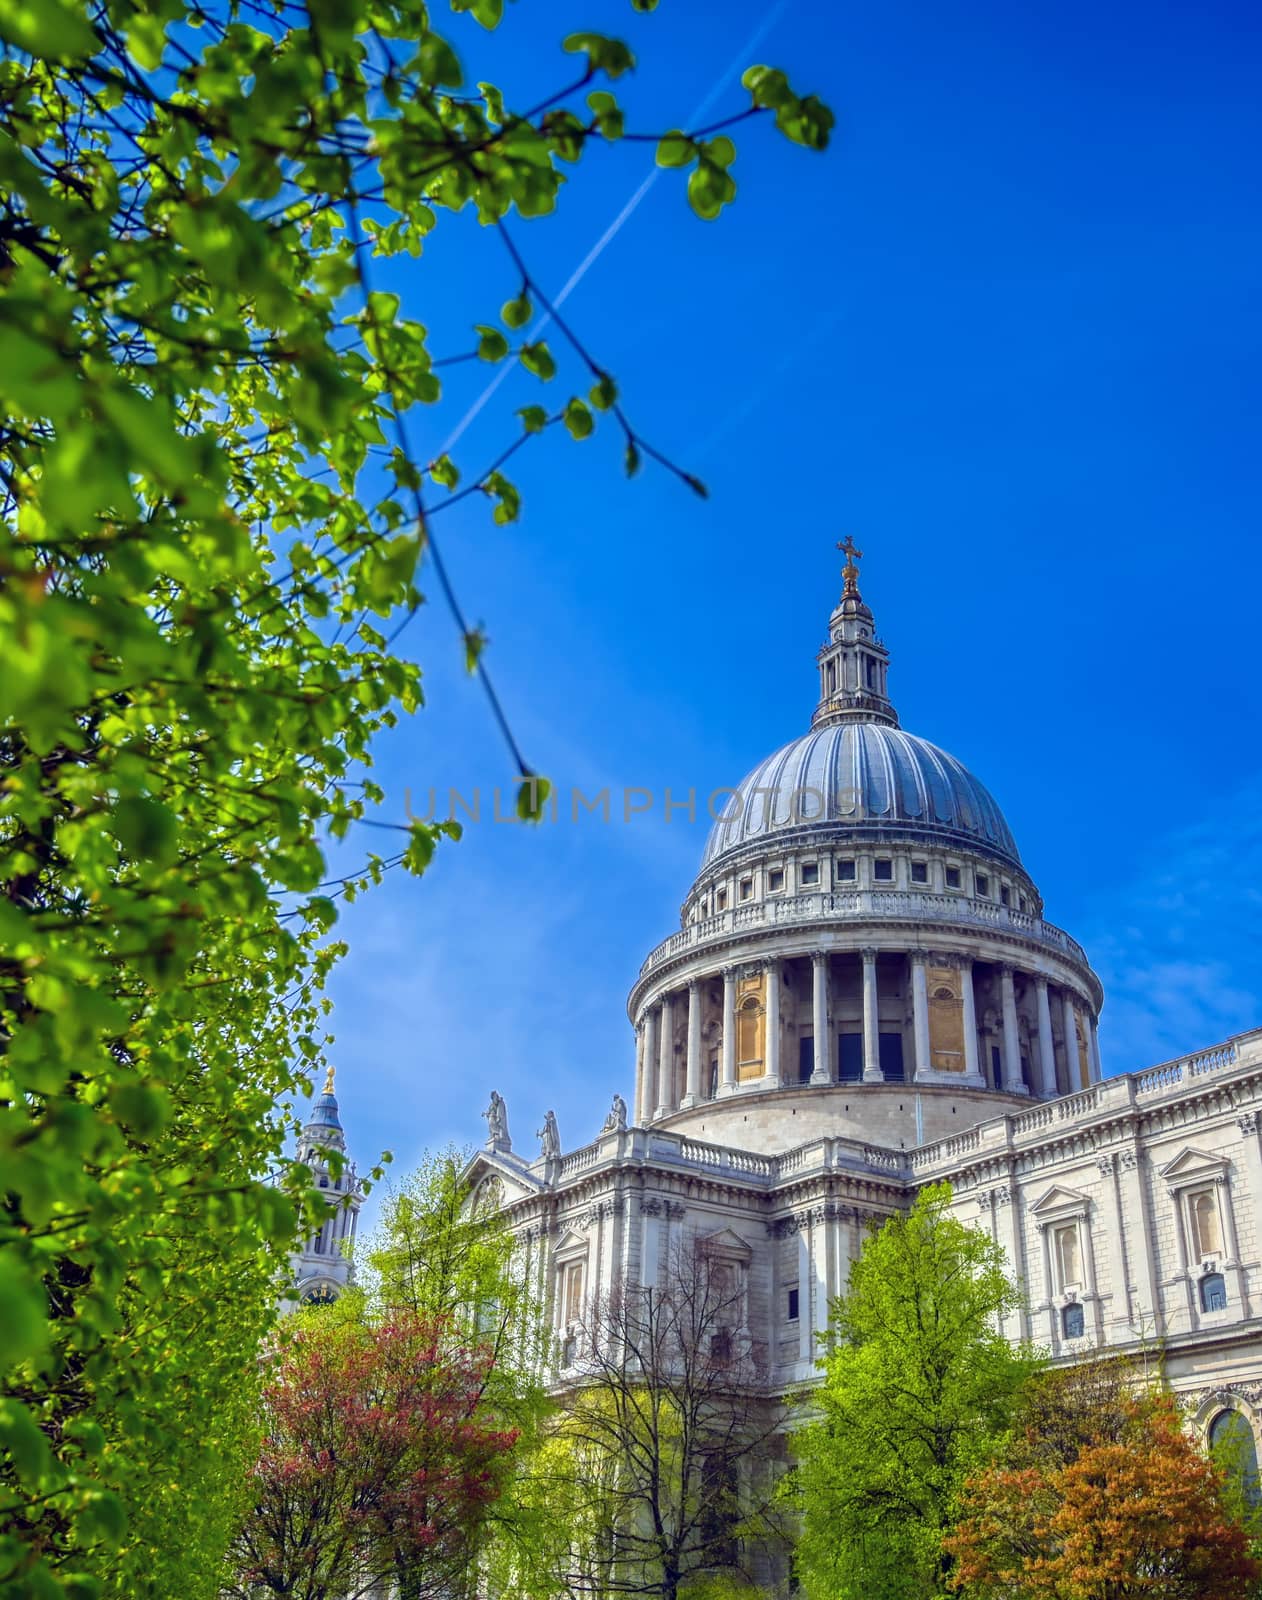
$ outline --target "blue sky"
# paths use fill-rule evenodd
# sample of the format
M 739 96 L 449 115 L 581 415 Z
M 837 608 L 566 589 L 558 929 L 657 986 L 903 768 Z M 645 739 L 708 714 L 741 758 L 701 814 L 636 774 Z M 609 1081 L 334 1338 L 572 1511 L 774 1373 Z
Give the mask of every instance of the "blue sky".
M 567 80 L 559 38 L 588 26 L 627 37 L 641 63 L 619 90 L 634 129 L 675 127 L 709 99 L 717 116 L 743 104 L 732 61 L 767 60 L 834 105 L 839 129 L 822 158 L 788 146 L 766 126 L 739 129 L 738 203 L 713 225 L 692 218 L 677 175 L 664 173 L 570 299 L 566 312 L 617 381 L 637 426 L 711 487 L 704 503 L 659 470 L 626 483 L 612 429 L 581 445 L 549 436 L 517 458 L 523 519 L 501 530 L 471 501 L 436 523 L 463 604 L 491 635 L 488 661 L 527 757 L 561 787 L 712 791 L 805 727 L 815 699 L 813 658 L 839 585 L 835 540 L 851 531 L 865 551 L 864 590 L 892 653 L 891 690 L 904 724 L 964 759 L 1000 800 L 1053 920 L 1082 940 L 1107 986 L 1101 1041 L 1107 1071 L 1142 1066 L 1261 1022 L 1262 763 L 1256 731 L 1262 190 L 1258 11 L 1247 5 L 952 4 L 671 3 L 649 18 L 597 0 L 511 6 L 497 36 L 455 21 L 469 77 L 496 80 L 518 105 Z M 630 1098 L 634 1051 L 624 997 L 646 951 L 676 926 L 707 823 L 650 816 L 525 828 L 482 821 L 417 880 L 395 878 L 342 914 L 352 952 L 331 983 L 342 1114 L 361 1166 L 388 1147 L 403 1170 L 430 1144 L 478 1139 L 491 1087 L 504 1093 L 519 1149 L 554 1107 L 567 1148 L 593 1137 L 616 1087 Z M 396 813 L 434 788 L 511 792 L 512 767 L 435 592 L 403 639 L 426 667 L 428 706 L 381 744 L 377 765 Z M 496 239 L 461 216 L 387 281 L 429 328 L 436 355 L 462 350 L 517 286 Z M 593 151 L 567 186 L 557 216 L 514 231 L 539 279 L 557 290 L 653 168 L 648 146 Z M 514 408 L 586 385 L 566 362 L 548 394 L 517 372 L 465 432 L 454 454 L 469 475 L 515 435 Z M 479 363 L 450 368 L 443 404 L 412 422 L 420 450 L 434 454 L 493 374 Z

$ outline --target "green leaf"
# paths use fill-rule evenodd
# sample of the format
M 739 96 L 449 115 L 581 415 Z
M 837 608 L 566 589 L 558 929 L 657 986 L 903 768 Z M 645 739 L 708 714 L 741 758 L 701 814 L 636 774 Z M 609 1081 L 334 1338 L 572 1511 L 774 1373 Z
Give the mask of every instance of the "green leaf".
M 478 325 L 476 330 L 480 336 L 477 354 L 482 361 L 497 362 L 503 359 L 509 352 L 509 344 L 502 332 L 496 328 L 484 325 Z
M 519 359 L 524 367 L 543 381 L 550 381 L 556 374 L 556 363 L 546 342 L 542 340 L 525 344 L 519 354 Z
M 613 378 L 608 374 L 603 374 L 589 392 L 589 399 L 592 406 L 599 411 L 608 411 L 614 406 L 618 398 L 618 388 Z
M 463 74 L 457 57 L 448 42 L 435 33 L 427 30 L 423 35 L 417 57 L 417 62 L 422 80 L 429 85 L 446 85 L 450 87 L 459 87 L 463 81 Z
M 548 424 L 548 413 L 543 407 L 536 405 L 530 405 L 519 409 L 517 413 L 521 419 L 525 431 L 529 433 L 540 433 Z
M 635 66 L 635 58 L 626 45 L 622 42 L 594 32 L 582 32 L 570 35 L 563 42 L 562 48 L 569 53 L 584 53 L 588 56 L 589 70 L 593 72 L 601 71 L 615 79 Z
M 519 785 L 516 797 L 516 813 L 521 821 L 537 822 L 543 819 L 547 802 L 553 788 L 548 780 L 538 775 L 532 775 Z
M 90 55 L 99 47 L 99 41 L 82 8 L 71 0 L 0 0 L 0 38 L 33 56 L 50 60 L 71 61 Z
M 468 631 L 463 635 L 465 650 L 465 663 L 466 671 L 472 675 L 476 670 L 482 654 L 488 641 L 484 631 L 479 627 Z
M 127 1520 L 122 1504 L 117 1495 L 103 1491 L 89 1491 L 77 1519 L 77 1532 L 84 1541 L 90 1544 L 98 1542 L 117 1544 L 126 1532 Z
M 454 490 L 459 482 L 459 472 L 449 455 L 444 454 L 431 463 L 429 469 L 430 475 L 436 483 L 449 490 Z
M 9 1454 L 18 1478 L 30 1487 L 37 1487 L 52 1471 L 54 1462 L 47 1438 L 36 1423 L 26 1405 L 14 1398 L 0 1398 L 0 1444 Z
M 665 134 L 658 142 L 656 156 L 657 166 L 665 168 L 675 168 L 685 166 L 697 157 L 697 145 L 681 131 L 676 130 Z
M 568 402 L 563 413 L 564 422 L 572 437 L 577 440 L 585 439 L 591 435 L 594 427 L 594 419 L 588 406 L 581 398 L 573 397 Z
M 48 1337 L 47 1319 L 49 1311 L 46 1293 L 41 1283 L 24 1270 L 16 1254 L 0 1254 L 0 1372 L 40 1354 L 46 1348 Z
M 175 817 L 167 807 L 150 798 L 142 796 L 124 796 L 118 800 L 113 812 L 112 829 L 119 842 L 131 857 L 168 866 L 178 854 L 178 829 Z
M 158 1132 L 170 1122 L 172 1111 L 170 1099 L 166 1091 L 151 1084 L 124 1082 L 115 1086 L 110 1095 L 110 1104 L 117 1120 L 140 1137 L 147 1138 Z
M 625 475 L 629 478 L 637 474 L 642 464 L 640 451 L 635 441 L 631 440 L 627 443 L 624 456 Z
M 528 293 L 524 290 L 520 295 L 504 304 L 501 311 L 501 318 L 507 327 L 514 330 L 524 327 L 531 317 L 533 309 Z

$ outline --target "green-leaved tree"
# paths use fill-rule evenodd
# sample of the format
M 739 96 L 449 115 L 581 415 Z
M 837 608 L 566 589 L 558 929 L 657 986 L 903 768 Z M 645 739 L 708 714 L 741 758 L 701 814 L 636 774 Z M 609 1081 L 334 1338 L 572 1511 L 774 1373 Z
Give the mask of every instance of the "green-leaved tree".
M 797 1567 L 808 1595 L 825 1600 L 923 1600 L 947 1594 L 951 1563 L 943 1549 L 963 1481 L 1008 1427 L 1016 1397 L 1037 1363 L 1029 1353 L 1014 1349 L 998 1331 L 998 1319 L 1016 1308 L 1019 1294 L 1006 1276 L 1004 1253 L 988 1236 L 949 1215 L 950 1189 L 940 1185 L 924 1190 L 907 1216 L 892 1219 L 870 1237 L 851 1270 L 847 1291 L 833 1303 L 823 1385 L 804 1399 L 808 1419 L 791 1440 L 798 1465 L 787 1483 L 803 1518 Z
M 363 830 L 383 796 L 370 771 L 374 736 L 421 704 L 420 674 L 403 631 L 428 572 L 458 623 L 470 669 L 486 677 L 482 634 L 467 625 L 438 555 L 442 513 L 472 496 L 507 523 L 520 502 L 506 458 L 549 429 L 584 440 L 599 422 L 617 431 L 629 471 L 657 452 L 619 396 L 616 380 L 569 322 L 557 318 L 558 352 L 526 326 L 549 306 L 513 230 L 555 208 L 567 166 L 625 134 L 613 83 L 634 64 L 625 44 L 587 31 L 566 38 L 555 93 L 466 84 L 458 52 L 500 21 L 503 0 L 451 0 L 451 17 L 417 0 L 0 0 L 0 1175 L 0 1595 L 201 1599 L 213 1591 L 258 1413 L 256 1360 L 309 1184 L 285 1159 L 286 1105 L 322 1065 L 324 997 L 338 907 L 393 867 L 422 872 L 443 828 L 389 819 Z M 441 361 L 519 362 L 557 400 L 525 406 L 494 461 L 428 461 L 412 447 L 413 412 L 442 401 Z M 418 257 L 441 218 L 467 209 L 485 226 L 487 311 L 461 351 L 430 351 L 423 267 L 409 269 L 410 303 L 380 285 L 387 257 Z M 712 218 L 735 193 L 729 129 L 669 130 L 656 158 L 685 172 L 693 210 Z M 805 146 L 822 147 L 832 118 L 772 68 L 752 67 L 746 110 Z M 522 783 L 520 814 L 538 815 L 546 786 Z M 328 840 L 361 846 L 331 871 Z M 508 771 L 531 777 L 510 738 Z

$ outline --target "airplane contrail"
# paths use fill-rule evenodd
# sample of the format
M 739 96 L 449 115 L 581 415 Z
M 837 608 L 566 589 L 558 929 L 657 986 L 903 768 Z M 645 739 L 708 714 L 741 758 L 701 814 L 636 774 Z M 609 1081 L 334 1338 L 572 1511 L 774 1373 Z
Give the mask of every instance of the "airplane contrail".
M 571 274 L 552 302 L 554 310 L 562 306 L 635 211 L 660 175 L 662 169 L 655 165 L 650 171 Z M 788 7 L 792 0 L 779 0 L 690 114 L 685 125 L 694 127 L 702 120 L 742 66 L 746 64 L 748 56 L 772 30 Z M 440 456 L 449 452 L 515 369 L 515 364 L 505 363 L 461 419 L 436 453 Z M 527 343 L 536 341 L 552 321 L 552 313 L 544 311 L 527 336 Z

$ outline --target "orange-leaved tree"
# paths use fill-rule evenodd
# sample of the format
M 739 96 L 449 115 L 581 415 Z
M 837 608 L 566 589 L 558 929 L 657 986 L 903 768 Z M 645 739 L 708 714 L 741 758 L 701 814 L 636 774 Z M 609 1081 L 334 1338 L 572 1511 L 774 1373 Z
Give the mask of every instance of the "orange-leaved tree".
M 1071 1407 L 1084 1431 L 1075 1440 L 1070 1429 L 1061 1429 L 1054 1449 L 1033 1426 L 1019 1430 L 1004 1461 L 967 1480 L 961 1502 L 961 1520 L 946 1545 L 957 1561 L 953 1585 L 974 1600 L 1250 1600 L 1262 1575 L 1262 1566 L 1250 1556 L 1247 1533 L 1225 1508 L 1222 1473 L 1183 1431 L 1173 1397 L 1160 1391 L 1129 1393 L 1118 1383 L 1096 1413 L 1078 1403 Z M 1064 1386 L 1062 1398 L 1077 1400 L 1071 1382 Z

